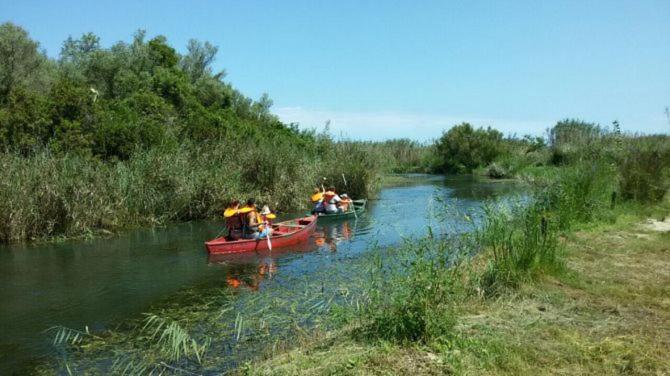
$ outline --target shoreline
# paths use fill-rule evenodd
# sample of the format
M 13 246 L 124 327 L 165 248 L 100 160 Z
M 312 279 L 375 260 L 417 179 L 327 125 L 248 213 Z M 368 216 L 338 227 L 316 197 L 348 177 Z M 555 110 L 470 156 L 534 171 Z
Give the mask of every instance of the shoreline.
M 263 375 L 326 374 L 334 369 L 345 374 L 373 373 L 438 374 L 448 373 L 467 374 L 485 372 L 489 374 L 519 374 L 555 372 L 601 374 L 621 372 L 638 373 L 670 373 L 670 361 L 663 355 L 670 352 L 670 303 L 661 297 L 670 295 L 670 232 L 655 230 L 635 215 L 627 214 L 612 224 L 593 224 L 582 230 L 569 233 L 564 239 L 566 265 L 563 272 L 556 274 L 544 274 L 535 281 L 527 282 L 495 299 L 471 298 L 457 304 L 458 318 L 450 339 L 445 343 L 405 344 L 357 339 L 351 328 L 320 334 L 321 338 L 269 359 L 253 363 L 239 370 L 239 374 Z

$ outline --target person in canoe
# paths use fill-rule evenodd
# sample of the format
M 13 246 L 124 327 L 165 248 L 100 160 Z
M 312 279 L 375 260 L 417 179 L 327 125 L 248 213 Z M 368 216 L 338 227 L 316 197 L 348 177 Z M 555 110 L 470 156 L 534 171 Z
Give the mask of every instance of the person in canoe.
M 260 239 L 266 237 L 272 231 L 270 226 L 267 226 L 267 219 L 274 216 L 267 207 L 267 214 L 263 214 L 259 213 L 254 198 L 247 199 L 246 206 L 239 210 L 240 212 L 244 214 L 243 221 L 243 238 L 248 239 Z
M 340 196 L 341 200 L 339 204 L 339 208 L 341 212 L 346 213 L 350 210 L 355 210 L 353 203 L 353 200 L 345 193 Z
M 264 205 L 260 213 L 262 224 L 258 226 L 261 233 L 260 237 L 263 238 L 268 235 L 272 235 L 272 220 L 276 218 L 276 215 L 272 213 L 268 206 Z
M 323 197 L 323 202 L 326 214 L 336 214 L 341 212 L 339 205 L 342 200 L 338 194 L 336 193 L 335 189 L 332 185 L 324 192 Z
M 312 213 L 313 214 L 320 213 L 324 212 L 325 209 L 323 203 L 323 198 L 325 191 L 325 189 L 320 189 L 317 187 L 318 188 L 314 188 L 313 194 L 310 196 L 310 200 L 313 206 Z
M 260 235 L 259 226 L 262 221 L 256 207 L 255 201 L 254 197 L 247 200 L 247 201 L 244 207 L 238 210 L 242 214 L 243 230 L 243 239 L 258 239 Z
M 243 232 L 243 219 L 241 213 L 239 212 L 240 206 L 239 200 L 233 200 L 224 211 L 225 226 L 228 232 L 228 238 L 231 240 L 237 240 L 242 238 Z

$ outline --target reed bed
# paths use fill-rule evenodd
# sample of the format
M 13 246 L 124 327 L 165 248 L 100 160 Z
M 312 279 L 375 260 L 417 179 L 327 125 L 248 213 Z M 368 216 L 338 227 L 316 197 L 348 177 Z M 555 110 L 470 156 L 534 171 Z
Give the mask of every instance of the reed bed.
M 352 197 L 373 197 L 380 188 L 384 154 L 370 154 L 368 145 L 364 143 L 331 141 L 319 143 L 323 150 L 299 149 L 289 140 L 265 140 L 262 145 L 252 142 L 232 142 L 221 140 L 205 145 L 185 142 L 181 144 L 136 151 L 128 160 L 106 161 L 77 154 L 54 155 L 45 149 L 28 157 L 13 153 L 0 153 L 0 243 L 59 237 L 89 236 L 135 226 L 160 225 L 168 222 L 217 217 L 229 200 L 254 198 L 278 211 L 291 211 L 306 208 L 310 190 L 323 184 L 335 185 L 340 192 L 347 192 Z

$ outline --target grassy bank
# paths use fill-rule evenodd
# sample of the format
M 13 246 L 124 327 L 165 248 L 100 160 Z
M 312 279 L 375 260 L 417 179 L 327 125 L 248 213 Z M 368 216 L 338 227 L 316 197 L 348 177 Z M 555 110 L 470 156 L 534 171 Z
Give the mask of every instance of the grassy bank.
M 63 358 L 56 369 L 73 369 L 79 372 L 120 372 L 127 369 L 126 375 L 153 370 L 203 373 L 237 369 L 240 373 L 265 374 L 289 374 L 303 370 L 305 374 L 328 374 L 339 369 L 342 373 L 372 372 L 373 369 L 394 372 L 398 369 L 431 374 L 451 370 L 467 374 L 483 368 L 498 373 L 530 372 L 531 368 L 609 371 L 622 362 L 612 360 L 630 348 L 605 341 L 608 333 L 619 333 L 608 326 L 615 313 L 593 306 L 598 299 L 614 299 L 618 293 L 622 301 L 629 298 L 621 288 L 635 286 L 641 300 L 650 304 L 663 294 L 666 280 L 659 280 L 656 289 L 639 279 L 628 280 L 632 274 L 610 275 L 602 284 L 605 266 L 623 269 L 616 255 L 592 259 L 582 247 L 590 247 L 593 255 L 637 248 L 636 257 L 643 257 L 647 245 L 655 257 L 645 261 L 628 258 L 632 265 L 649 261 L 665 263 L 663 258 L 668 234 L 658 234 L 635 226 L 642 218 L 670 211 L 668 204 L 612 203 L 612 189 L 616 187 L 616 171 L 610 164 L 583 164 L 544 172 L 535 176 L 535 193 L 516 204 L 510 202 L 490 203 L 484 215 L 474 219 L 447 206 L 438 215 L 434 234 L 423 239 L 411 239 L 404 245 L 369 253 L 361 258 L 335 264 L 315 278 L 284 281 L 277 289 L 261 290 L 253 294 L 231 295 L 225 289 L 206 293 L 194 291 L 194 297 L 171 297 L 166 304 L 157 306 L 144 320 L 133 320 L 103 334 L 63 329 L 55 336 L 55 343 L 62 348 Z M 448 238 L 436 234 L 449 233 L 440 228 L 439 215 L 461 217 L 472 224 L 471 232 L 452 234 Z M 662 369 L 667 365 L 655 355 L 646 355 L 641 370 Z M 622 241 L 619 249 L 597 239 L 607 230 Z M 596 324 L 613 331 L 597 333 L 590 326 Z M 45 374 L 53 374 L 53 365 L 39 369 Z M 662 323 L 668 313 L 660 310 L 658 314 Z M 655 354 L 663 348 L 644 347 Z M 650 342 L 643 335 L 635 341 Z M 663 300 L 654 304 L 664 309 Z M 535 344 L 530 348 L 523 341 Z
M 381 259 L 372 275 L 362 308 L 350 309 L 342 329 L 328 333 L 324 338 L 264 362 L 258 362 L 238 371 L 242 374 L 394 374 L 402 372 L 425 374 L 478 374 L 482 372 L 497 374 L 564 373 L 610 374 L 619 373 L 643 374 L 666 373 L 670 366 L 665 356 L 670 346 L 664 339 L 670 317 L 670 308 L 664 298 L 670 277 L 665 270 L 669 260 L 669 222 L 645 224 L 646 218 L 664 219 L 670 212 L 668 200 L 642 204 L 634 200 L 617 201 L 617 191 L 623 178 L 616 166 L 597 158 L 592 164 L 577 164 L 535 173 L 532 180 L 537 190 L 529 202 L 520 206 L 492 206 L 471 234 L 446 239 L 432 238 L 414 240 L 389 258 Z
M 393 341 L 361 339 L 351 329 L 330 333 L 327 337 L 307 344 L 285 354 L 240 370 L 241 374 L 287 375 L 364 374 L 511 374 L 664 374 L 670 372 L 670 362 L 666 355 L 670 350 L 670 306 L 667 301 L 670 283 L 670 232 L 659 232 L 646 225 L 645 215 L 621 216 L 615 223 L 592 225 L 571 234 L 563 240 L 564 269 L 559 273 L 544 274 L 511 290 L 492 298 L 474 295 L 451 303 L 458 314 L 452 329 L 443 341 L 428 343 L 398 343 Z

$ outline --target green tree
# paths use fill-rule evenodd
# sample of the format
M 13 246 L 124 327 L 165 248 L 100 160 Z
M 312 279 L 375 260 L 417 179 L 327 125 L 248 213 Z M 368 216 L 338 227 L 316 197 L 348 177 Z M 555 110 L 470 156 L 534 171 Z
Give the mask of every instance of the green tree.
M 27 154 L 44 144 L 51 136 L 51 126 L 52 122 L 49 116 L 49 104 L 47 99 L 43 96 L 20 87 L 12 90 L 5 103 L 4 107 L 0 109 L 0 151 L 16 150 L 23 154 Z
M 188 43 L 187 49 L 188 53 L 182 57 L 180 64 L 185 73 L 188 75 L 192 83 L 194 83 L 200 79 L 214 76 L 217 80 L 221 80 L 225 75 L 225 71 L 222 71 L 213 76 L 211 65 L 215 59 L 215 58 L 219 48 L 208 42 L 201 42 L 192 38 Z
M 491 128 L 479 128 L 475 129 L 468 123 L 463 123 L 453 127 L 442 135 L 436 145 L 436 151 L 438 158 L 438 165 L 434 167 L 438 172 L 457 173 L 463 173 L 470 172 L 476 168 L 486 166 L 502 153 L 504 152 L 503 136 L 501 132 Z
M 34 90 L 39 88 L 47 82 L 47 77 L 46 72 L 50 69 L 48 60 L 43 52 L 39 51 L 39 44 L 31 39 L 26 31 L 13 23 L 8 22 L 0 25 L 0 103 L 5 103 L 8 99 L 10 92 L 16 87 L 21 85 Z

